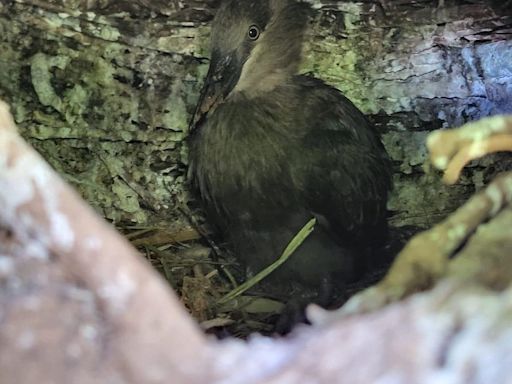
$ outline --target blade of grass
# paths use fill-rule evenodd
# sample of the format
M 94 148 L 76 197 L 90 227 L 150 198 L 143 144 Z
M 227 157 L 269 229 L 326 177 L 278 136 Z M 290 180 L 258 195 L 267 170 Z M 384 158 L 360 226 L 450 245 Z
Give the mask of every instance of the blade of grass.
M 289 258 L 311 233 L 314 229 L 316 223 L 316 219 L 312 217 L 293 238 L 289 243 L 279 258 L 273 263 L 248 280 L 225 295 L 217 302 L 218 305 L 223 304 L 235 298 L 262 280 L 289 259 Z

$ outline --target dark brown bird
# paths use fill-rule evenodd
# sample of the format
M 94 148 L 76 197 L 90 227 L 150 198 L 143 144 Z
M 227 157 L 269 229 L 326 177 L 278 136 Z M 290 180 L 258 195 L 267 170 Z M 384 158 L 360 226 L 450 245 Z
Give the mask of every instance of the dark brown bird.
M 222 4 L 215 17 L 212 28 L 210 66 L 191 126 L 191 178 L 205 206 L 209 220 L 220 229 L 241 261 L 254 273 L 274 262 L 301 227 L 314 216 L 319 221 L 312 234 L 290 259 L 271 276 L 269 283 L 282 288 L 282 294 L 287 299 L 305 296 L 301 303 L 312 300 L 325 305 L 350 281 L 357 277 L 365 249 L 381 240 L 386 234 L 386 203 L 391 184 L 390 162 L 375 129 L 355 106 L 336 89 L 313 77 L 298 74 L 304 36 L 311 10 L 307 4 L 288 0 L 229 0 Z

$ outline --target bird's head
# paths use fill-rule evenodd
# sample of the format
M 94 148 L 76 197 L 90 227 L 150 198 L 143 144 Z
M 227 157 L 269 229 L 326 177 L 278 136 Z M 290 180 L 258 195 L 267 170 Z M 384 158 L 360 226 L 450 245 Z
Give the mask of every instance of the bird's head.
M 232 95 L 241 92 L 248 98 L 254 97 L 270 91 L 298 72 L 302 50 L 303 38 L 311 8 L 307 3 L 290 0 L 225 0 L 218 10 L 212 24 L 210 66 L 192 122 L 192 129 L 210 111 Z

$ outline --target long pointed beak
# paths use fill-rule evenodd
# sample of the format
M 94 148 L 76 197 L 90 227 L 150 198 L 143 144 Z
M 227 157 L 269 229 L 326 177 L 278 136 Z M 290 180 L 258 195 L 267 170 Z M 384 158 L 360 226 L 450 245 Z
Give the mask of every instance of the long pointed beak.
M 200 125 L 206 117 L 209 112 L 213 112 L 221 102 L 222 103 L 234 87 L 240 75 L 240 71 L 233 59 L 234 55 L 229 55 L 219 58 L 219 55 L 213 53 L 209 69 L 197 104 L 188 130 L 192 131 Z

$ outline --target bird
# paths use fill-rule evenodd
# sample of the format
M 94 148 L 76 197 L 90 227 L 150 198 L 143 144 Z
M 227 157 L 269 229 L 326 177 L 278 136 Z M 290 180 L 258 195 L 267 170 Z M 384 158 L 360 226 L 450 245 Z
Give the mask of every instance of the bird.
M 358 278 L 367 263 L 366 249 L 384 241 L 387 232 L 386 203 L 391 187 L 391 162 L 376 129 L 356 106 L 337 89 L 310 75 L 299 73 L 306 33 L 313 10 L 309 4 L 293 0 L 227 0 L 222 2 L 212 22 L 211 37 L 211 56 L 208 71 L 190 124 L 189 145 L 189 181 L 205 210 L 207 221 L 219 231 L 249 273 L 257 273 L 277 259 L 297 232 L 313 217 L 317 220 L 314 230 L 286 262 L 265 279 L 267 285 L 277 289 L 283 300 L 302 311 L 306 304 L 312 302 L 326 306 L 342 293 L 348 283 Z

